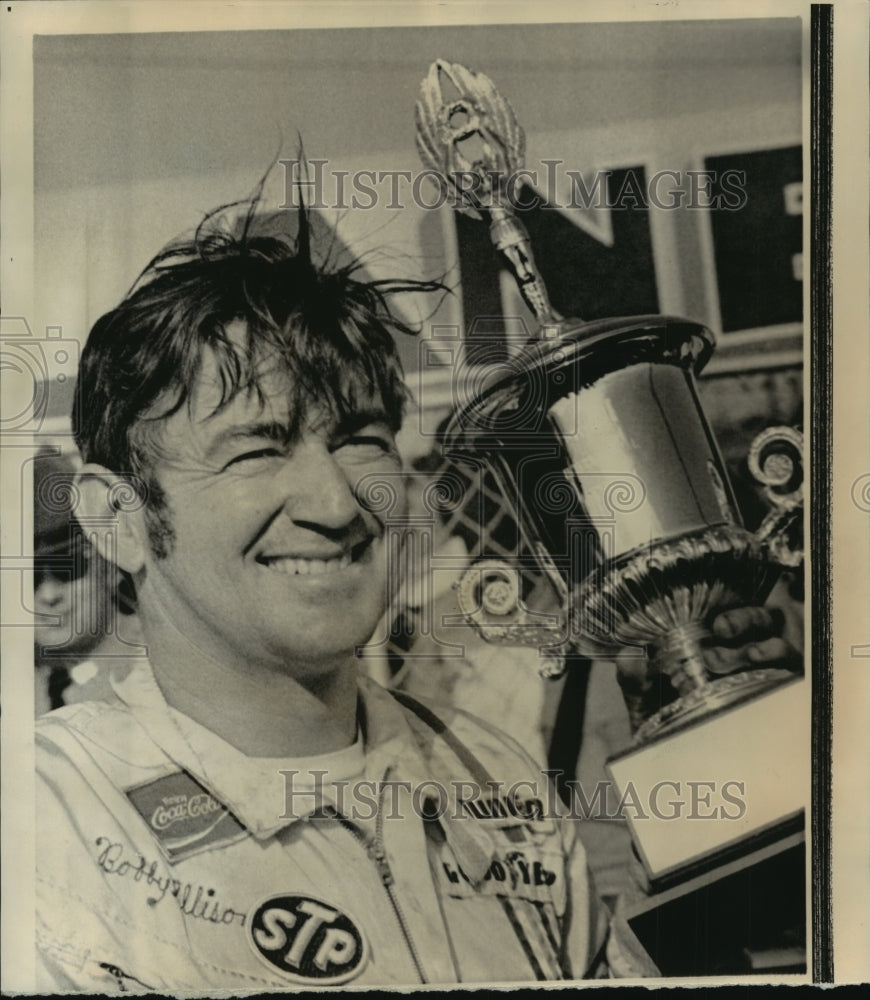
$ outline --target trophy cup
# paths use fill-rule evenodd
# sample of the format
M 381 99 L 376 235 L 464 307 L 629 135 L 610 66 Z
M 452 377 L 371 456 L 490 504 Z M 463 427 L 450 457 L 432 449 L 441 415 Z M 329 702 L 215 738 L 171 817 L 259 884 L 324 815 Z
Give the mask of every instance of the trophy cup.
M 530 553 L 558 596 L 560 614 L 548 617 L 523 604 L 519 566 L 488 558 L 469 567 L 458 587 L 458 604 L 469 621 L 492 643 L 536 645 L 544 655 L 542 673 L 557 674 L 566 652 L 607 659 L 629 647 L 645 653 L 666 694 L 664 705 L 634 706 L 634 744 L 626 758 L 633 774 L 643 773 L 637 753 L 646 749 L 650 780 L 673 774 L 655 764 L 668 759 L 667 738 L 691 729 L 694 755 L 741 744 L 747 753 L 767 754 L 766 747 L 747 737 L 747 726 L 757 726 L 767 740 L 772 692 L 792 692 L 780 708 L 794 736 L 806 686 L 795 695 L 795 674 L 782 668 L 746 669 L 721 677 L 710 676 L 703 658 L 712 620 L 721 609 L 763 604 L 783 567 L 801 562 L 793 546 L 801 515 L 801 434 L 790 428 L 771 428 L 753 444 L 748 464 L 774 507 L 757 533 L 745 529 L 719 451 L 698 399 L 694 381 L 715 350 L 712 332 L 696 322 L 672 316 L 646 315 L 591 321 L 560 317 L 551 306 L 523 225 L 512 209 L 509 186 L 523 164 L 524 135 L 509 104 L 486 76 L 438 59 L 423 81 L 416 109 L 417 147 L 422 159 L 454 191 L 458 211 L 490 223 L 491 240 L 504 259 L 537 323 L 537 330 L 508 363 L 495 364 L 487 381 L 457 407 L 443 442 L 448 458 L 490 471 L 513 510 Z M 656 845 L 640 845 L 651 878 L 685 867 L 687 854 L 652 857 Z M 772 805 L 751 830 L 757 833 L 801 812 L 800 796 Z M 749 705 L 759 706 L 729 729 L 704 727 Z M 700 852 L 708 856 L 740 832 L 736 827 L 720 831 Z M 610 767 L 618 784 L 619 760 Z M 802 748 L 789 745 L 798 762 Z

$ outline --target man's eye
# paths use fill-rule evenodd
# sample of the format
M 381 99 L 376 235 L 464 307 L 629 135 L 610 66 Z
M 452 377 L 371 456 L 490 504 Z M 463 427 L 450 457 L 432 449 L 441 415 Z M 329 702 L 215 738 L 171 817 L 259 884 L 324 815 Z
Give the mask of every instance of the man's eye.
M 342 441 L 338 447 L 339 451 L 353 458 L 361 459 L 392 454 L 396 448 L 391 437 L 377 435 L 353 435 Z
M 394 446 L 392 439 L 377 435 L 357 435 L 348 439 L 346 445 L 357 448 L 369 448 L 378 450 L 387 453 L 393 450 Z
M 393 443 L 390 439 L 376 435 L 358 435 L 350 438 L 347 443 L 355 447 L 370 447 L 377 448 L 386 452 L 392 450 Z
M 281 456 L 282 452 L 278 449 L 274 447 L 266 447 L 245 452 L 233 457 L 224 468 L 226 468 L 243 463 Z

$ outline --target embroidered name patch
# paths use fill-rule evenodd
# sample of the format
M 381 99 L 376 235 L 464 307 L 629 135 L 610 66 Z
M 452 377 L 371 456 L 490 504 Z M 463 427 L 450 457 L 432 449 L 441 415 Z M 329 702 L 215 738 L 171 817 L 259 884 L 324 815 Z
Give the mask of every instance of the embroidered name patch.
M 536 851 L 512 850 L 493 858 L 481 881 L 475 886 L 447 845 L 441 845 L 439 863 L 442 884 L 448 895 L 460 898 L 472 898 L 480 896 L 506 896 L 538 902 L 549 902 L 560 897 L 562 885 L 559 863 L 560 857 Z
M 554 832 L 555 826 L 553 819 L 547 815 L 545 804 L 539 798 L 529 798 L 523 799 L 512 797 L 495 796 L 486 798 L 459 799 L 458 804 L 469 817 L 484 822 L 487 827 L 493 826 L 499 828 L 520 827 L 537 836 L 548 836 Z
M 186 771 L 178 771 L 139 786 L 126 790 L 125 794 L 151 830 L 168 860 L 173 863 L 216 845 L 230 843 L 247 835 L 246 830 L 227 808 L 216 799 Z
M 346 982 L 361 971 L 368 957 L 367 945 L 360 930 L 349 916 L 337 908 L 313 897 L 294 895 L 273 895 L 262 901 L 253 911 L 248 926 L 249 941 L 258 957 L 270 967 L 296 982 L 308 984 L 331 985 Z

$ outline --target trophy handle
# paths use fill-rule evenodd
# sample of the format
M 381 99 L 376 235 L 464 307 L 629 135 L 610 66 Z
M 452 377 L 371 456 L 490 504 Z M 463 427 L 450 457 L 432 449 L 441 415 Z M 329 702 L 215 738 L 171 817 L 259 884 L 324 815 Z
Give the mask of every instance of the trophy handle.
M 540 676 L 551 678 L 561 676 L 565 669 L 564 659 L 565 655 L 566 627 L 564 611 L 560 614 L 548 614 L 532 611 L 522 602 L 522 581 L 519 571 L 502 560 L 492 558 L 479 560 L 467 569 L 455 585 L 461 620 L 472 625 L 486 642 L 498 645 L 529 646 L 538 647 L 542 657 Z M 562 602 L 564 608 L 567 597 L 565 593 Z
M 752 442 L 747 458 L 750 473 L 764 488 L 764 496 L 772 507 L 755 533 L 756 539 L 764 545 L 775 562 L 786 568 L 799 568 L 803 563 L 802 527 L 803 515 L 803 434 L 795 427 L 777 426 L 765 429 Z

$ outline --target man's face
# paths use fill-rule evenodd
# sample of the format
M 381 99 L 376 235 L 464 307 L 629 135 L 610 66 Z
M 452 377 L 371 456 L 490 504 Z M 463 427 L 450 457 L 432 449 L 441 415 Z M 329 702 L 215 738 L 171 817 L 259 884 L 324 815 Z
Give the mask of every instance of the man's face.
M 378 399 L 343 425 L 312 404 L 299 439 L 287 443 L 285 430 L 289 422 L 287 382 L 284 375 L 272 374 L 263 381 L 265 405 L 253 394 L 240 393 L 224 410 L 214 413 L 220 392 L 213 363 L 207 357 L 190 403 L 165 421 L 162 443 L 167 458 L 153 468 L 165 495 L 174 538 L 167 556 L 160 558 L 149 552 L 139 590 L 140 610 L 145 627 L 156 621 L 213 658 L 236 664 L 258 664 L 313 677 L 369 639 L 385 606 L 388 580 L 384 522 L 360 503 L 355 490 L 362 477 L 385 472 L 398 490 L 400 462 L 386 416 Z

